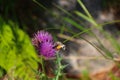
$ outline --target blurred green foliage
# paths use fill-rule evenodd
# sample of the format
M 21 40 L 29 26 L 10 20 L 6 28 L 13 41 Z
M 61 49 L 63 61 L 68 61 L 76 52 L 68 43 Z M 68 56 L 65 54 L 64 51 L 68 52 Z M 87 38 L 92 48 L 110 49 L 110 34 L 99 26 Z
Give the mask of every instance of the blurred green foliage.
M 37 62 L 38 58 L 33 46 L 32 47 L 31 41 L 29 37 L 25 32 L 20 29 L 19 28 L 17 24 L 12 22 L 11 20 L 6 21 L 0 17 L 0 77 L 2 77 L 4 72 L 5 73 L 6 73 L 8 79 L 17 79 L 15 78 L 22 80 L 34 80 L 35 78 L 35 70 L 36 72 L 38 67 Z
M 85 14 L 77 10 L 72 13 L 75 13 L 77 15 L 75 16 L 63 9 L 58 6 L 62 12 L 66 13 L 67 16 L 62 16 L 58 14 L 54 16 L 50 6 L 48 6 L 53 0 L 50 1 L 50 3 L 46 4 L 49 0 L 41 1 L 43 0 L 38 0 L 38 2 L 44 6 L 45 6 L 46 10 L 43 10 L 44 7 L 40 6 L 37 2 L 33 2 L 33 0 L 0 0 L 0 15 L 3 17 L 0 17 L 0 79 L 4 77 L 8 78 L 6 79 L 15 80 L 13 79 L 20 80 L 36 80 L 36 75 L 38 75 L 37 71 L 38 67 L 38 58 L 33 46 L 32 47 L 31 41 L 29 37 L 23 30 L 27 31 L 30 35 L 36 30 L 40 29 L 53 30 L 54 33 L 56 33 L 60 31 L 63 35 L 64 33 L 65 32 L 73 35 L 69 36 L 72 38 L 76 37 L 84 40 L 93 46 L 94 48 L 99 49 L 105 53 L 106 53 L 105 56 L 112 57 L 112 52 L 109 52 L 100 41 L 97 37 L 97 35 L 92 32 L 92 29 L 95 28 L 99 30 L 104 34 L 106 34 L 105 37 L 107 37 L 106 39 L 110 40 L 113 45 L 115 48 L 116 52 L 120 53 L 120 44 L 112 37 L 103 30 L 103 25 L 108 24 L 108 23 L 103 24 L 99 24 L 96 22 L 88 11 L 84 4 L 80 1 L 82 0 L 77 0 L 79 4 L 82 8 L 84 10 Z M 84 33 L 87 33 L 92 36 L 95 37 L 98 42 L 100 46 L 101 47 L 96 46 L 92 43 L 91 43 L 80 36 L 80 35 Z M 87 71 L 84 71 L 83 74 L 83 78 L 86 80 L 88 79 L 89 80 Z M 83 27 L 87 25 L 83 25 L 87 23 L 84 22 L 86 21 L 92 24 L 92 25 L 94 25 L 89 28 Z M 59 68 L 57 73 L 56 80 L 57 80 L 61 73 L 60 67 L 58 66 Z M 48 18 L 49 19 L 54 17 L 57 20 L 51 19 L 54 23 L 49 22 Z M 68 41 L 70 39 L 63 41 L 64 43 Z M 85 21 L 81 21 L 80 18 L 84 19 Z M 42 76 L 41 74 L 38 76 Z M 108 1 L 106 0 L 105 0 L 106 2 Z M 57 35 L 55 34 L 54 34 L 55 36 Z M 109 0 L 112 1 L 114 0 Z M 120 0 L 116 0 L 118 1 Z M 62 24 L 62 28 L 61 26 Z M 75 29 L 76 27 L 76 31 Z

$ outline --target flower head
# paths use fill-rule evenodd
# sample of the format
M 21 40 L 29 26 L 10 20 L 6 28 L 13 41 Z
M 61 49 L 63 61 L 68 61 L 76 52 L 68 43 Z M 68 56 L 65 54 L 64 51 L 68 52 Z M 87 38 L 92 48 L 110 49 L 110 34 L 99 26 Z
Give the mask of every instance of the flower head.
M 53 41 L 52 35 L 47 32 L 46 32 L 42 30 L 43 31 L 39 31 L 37 32 L 32 40 L 33 46 L 34 44 L 37 48 L 39 45 L 39 43 L 48 42 L 49 40 L 49 42 Z
M 55 48 L 54 50 L 54 44 L 52 35 L 50 33 L 43 31 L 38 31 L 35 35 L 33 39 L 32 40 L 33 45 L 38 49 L 40 55 L 41 55 L 47 58 L 55 56 L 56 50 Z
M 54 46 L 53 42 L 43 42 L 45 43 L 41 43 L 39 46 L 39 51 L 41 54 L 42 55 L 48 58 L 51 57 L 55 56 L 55 52 L 57 51 L 53 48 Z

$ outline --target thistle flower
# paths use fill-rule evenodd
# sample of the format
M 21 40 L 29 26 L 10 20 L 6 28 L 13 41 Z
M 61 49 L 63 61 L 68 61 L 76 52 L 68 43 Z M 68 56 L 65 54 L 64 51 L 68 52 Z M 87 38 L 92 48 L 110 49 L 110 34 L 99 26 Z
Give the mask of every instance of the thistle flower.
M 53 42 L 44 42 L 40 44 L 39 47 L 39 52 L 40 52 L 42 56 L 44 56 L 48 58 L 50 57 L 54 57 L 56 52 L 56 49 L 53 48 L 54 46 Z
M 38 49 L 40 55 L 45 56 L 43 57 L 49 58 L 55 56 L 56 50 L 55 48 L 54 50 L 54 44 L 52 35 L 50 33 L 43 31 L 38 31 L 35 35 L 33 39 L 32 40 L 33 45 Z
M 39 45 L 39 43 L 41 43 L 49 41 L 49 42 L 53 41 L 52 35 L 47 32 L 46 32 L 42 30 L 43 31 L 39 31 L 37 32 L 32 40 L 33 46 L 34 44 L 37 48 Z

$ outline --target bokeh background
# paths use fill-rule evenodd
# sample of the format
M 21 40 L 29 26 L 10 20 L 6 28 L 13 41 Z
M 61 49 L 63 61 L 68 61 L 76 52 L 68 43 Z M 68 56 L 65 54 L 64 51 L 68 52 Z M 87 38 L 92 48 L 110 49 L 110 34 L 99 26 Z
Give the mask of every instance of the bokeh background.
M 93 24 L 82 17 L 76 15 L 74 11 L 78 11 L 83 14 L 87 16 L 85 11 L 82 6 L 81 6 L 77 0 L 0 0 L 0 79 L 3 80 L 8 80 L 6 79 L 15 80 L 32 80 L 36 79 L 36 75 L 38 74 L 37 70 L 39 65 L 38 62 L 39 61 L 38 54 L 31 42 L 31 39 L 38 30 L 45 30 L 51 33 L 56 41 L 60 41 L 66 45 L 66 50 L 64 51 L 63 49 L 60 53 L 63 58 L 62 63 L 64 65 L 70 64 L 68 66 L 64 68 L 63 72 L 66 73 L 66 79 L 69 78 L 73 78 L 73 80 L 77 79 L 90 80 L 119 80 L 120 74 L 120 73 L 115 71 L 116 70 L 120 71 L 119 70 L 118 66 L 116 69 L 116 63 L 112 60 L 106 59 L 94 46 L 94 44 L 97 48 L 101 49 L 102 52 L 110 54 L 112 53 L 112 57 L 116 59 L 117 58 L 118 60 L 120 49 L 120 45 L 116 45 L 120 42 L 119 40 L 120 38 L 119 34 L 120 28 L 119 18 L 120 20 L 120 0 L 81 0 L 91 15 L 94 19 L 94 21 L 99 25 L 103 25 L 99 28 L 95 28 Z M 46 66 L 50 65 L 50 68 L 55 69 L 54 65 L 56 65 L 53 60 L 48 61 L 50 60 L 46 61 Z M 107 73 L 113 71 L 113 74 L 117 75 L 118 79 L 117 78 L 111 79 L 107 76 L 106 78 Z M 90 33 L 86 33 L 89 28 L 92 32 L 92 34 L 96 34 L 91 36 Z M 48 72 L 50 76 L 52 74 L 49 69 L 47 69 L 49 67 L 46 67 L 47 72 Z M 107 35 L 106 34 L 112 35 L 112 39 Z M 99 31 L 102 29 L 104 32 Z M 83 74 L 81 79 L 81 73 Z M 90 44 L 92 43 L 93 45 Z M 115 48 L 114 46 L 115 43 Z

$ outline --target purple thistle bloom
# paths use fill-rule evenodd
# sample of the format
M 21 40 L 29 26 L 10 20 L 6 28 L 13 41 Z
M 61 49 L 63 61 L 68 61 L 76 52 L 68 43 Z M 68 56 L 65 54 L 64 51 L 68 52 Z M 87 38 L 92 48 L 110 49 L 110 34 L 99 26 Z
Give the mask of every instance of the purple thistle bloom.
M 39 46 L 39 50 L 40 54 L 46 57 L 47 58 L 54 57 L 56 52 L 56 50 L 52 47 L 54 47 L 53 42 L 45 42 L 41 43 L 41 45 Z
M 55 56 L 56 50 L 55 48 L 54 50 L 54 45 L 52 35 L 47 32 L 43 31 L 38 31 L 35 35 L 33 39 L 32 40 L 33 45 L 37 48 L 40 54 L 41 55 L 47 58 L 49 58 Z
M 38 31 L 36 35 L 35 35 L 38 39 L 38 40 L 42 42 L 45 41 L 52 41 L 53 40 L 52 35 L 47 32 L 43 31 Z
M 42 30 L 43 31 L 39 31 L 37 32 L 32 40 L 33 46 L 34 44 L 37 48 L 39 44 L 40 43 L 50 41 L 50 42 L 53 41 L 52 35 L 47 32 L 46 32 Z

